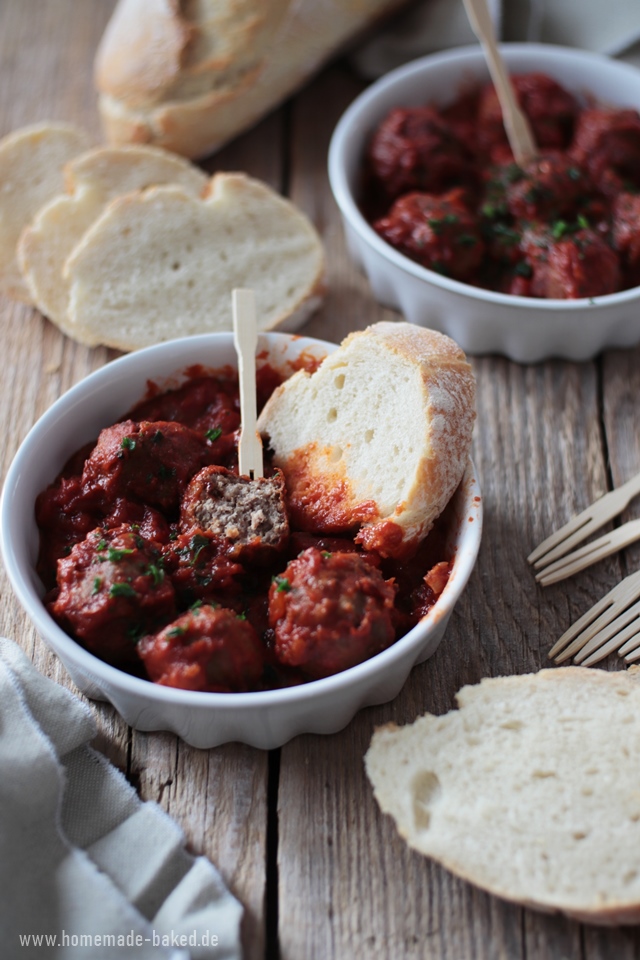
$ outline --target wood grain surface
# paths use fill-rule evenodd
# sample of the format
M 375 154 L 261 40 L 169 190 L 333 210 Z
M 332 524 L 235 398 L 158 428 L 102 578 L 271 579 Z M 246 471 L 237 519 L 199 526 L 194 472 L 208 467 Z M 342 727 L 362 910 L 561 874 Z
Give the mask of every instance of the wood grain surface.
M 380 814 L 364 774 L 363 757 L 375 726 L 386 721 L 409 722 L 426 709 L 439 714 L 453 708 L 456 690 L 485 676 L 534 671 L 546 665 L 547 650 L 566 626 L 640 562 L 640 545 L 546 591 L 536 585 L 525 557 L 542 538 L 601 493 L 640 470 L 640 350 L 610 352 L 594 361 L 580 365 L 554 361 L 526 367 L 489 355 L 472 359 L 478 385 L 478 416 L 473 455 L 482 483 L 485 516 L 483 542 L 472 578 L 434 658 L 416 668 L 400 695 L 390 704 L 362 711 L 344 731 L 333 736 L 302 736 L 272 754 L 234 744 L 207 751 L 196 750 L 170 734 L 145 734 L 129 729 L 108 704 L 91 703 L 99 724 L 98 748 L 126 773 L 143 798 L 155 800 L 182 826 L 192 850 L 210 857 L 246 908 L 242 937 L 247 960 L 350 960 L 354 958 L 446 960 L 627 960 L 640 956 L 640 930 L 594 928 L 502 903 L 463 882 L 405 847 L 390 820 Z M 339 341 L 347 332 L 396 315 L 373 302 L 366 280 L 348 260 L 339 218 L 327 181 L 326 158 L 330 133 L 344 108 L 364 85 L 342 60 L 330 66 L 289 102 L 204 164 L 205 170 L 246 170 L 293 198 L 312 218 L 327 244 L 329 291 L 325 306 L 305 325 L 306 334 Z M 113 0 L 0 0 L 0 135 L 43 118 L 64 119 L 83 125 L 98 142 L 100 135 L 91 76 L 94 51 L 113 7 Z M 5 435 L 0 454 L 2 476 L 31 425 L 62 392 L 116 355 L 104 349 L 88 349 L 72 342 L 34 310 L 0 298 L 2 357 L 1 417 Z M 0 633 L 17 640 L 43 673 L 75 690 L 57 658 L 46 650 L 14 598 L 3 570 L 0 585 Z M 640 515 L 640 500 L 621 519 Z M 613 656 L 603 668 L 621 669 Z

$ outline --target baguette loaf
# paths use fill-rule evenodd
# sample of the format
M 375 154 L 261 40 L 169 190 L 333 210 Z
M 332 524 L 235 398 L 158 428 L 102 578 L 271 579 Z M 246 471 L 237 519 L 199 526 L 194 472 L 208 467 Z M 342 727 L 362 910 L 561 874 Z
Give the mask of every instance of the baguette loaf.
M 412 848 L 436 860 L 462 878 L 502 898 L 544 911 L 559 912 L 587 923 L 608 924 L 638 923 L 640 916 L 640 688 L 635 667 L 626 672 L 606 672 L 577 667 L 542 670 L 536 674 L 486 679 L 476 686 L 465 686 L 457 695 L 459 709 L 440 717 L 427 714 L 403 729 L 391 724 L 377 730 L 364 760 L 381 811 L 392 815 L 400 833 Z
M 23 302 L 32 303 L 31 293 L 21 273 L 16 254 L 16 248 L 21 232 L 41 206 L 64 189 L 63 166 L 74 156 L 88 149 L 89 141 L 85 133 L 69 124 L 48 122 L 22 128 L 8 135 L 0 141 L 0 291 Z
M 474 376 L 462 350 L 445 335 L 407 323 L 382 322 L 348 336 L 337 350 L 330 354 L 314 374 L 299 371 L 275 390 L 259 417 L 258 426 L 273 452 L 274 462 L 285 474 L 290 505 L 297 523 L 306 529 L 324 533 L 339 533 L 359 525 L 358 542 L 386 556 L 407 556 L 427 533 L 460 482 L 468 462 L 474 418 Z
M 119 0 L 96 54 L 95 76 L 104 133 L 111 143 L 150 142 L 190 157 L 203 157 L 251 125 L 300 86 L 341 46 L 384 14 L 401 6 L 406 0 L 252 0 Z
M 197 198 L 177 185 L 158 186 L 114 199 L 84 235 L 65 264 L 64 273 L 69 286 L 68 328 L 71 335 L 86 345 L 104 344 L 127 351 L 175 337 L 231 329 L 231 294 L 234 287 L 252 287 L 256 293 L 260 329 L 279 327 L 296 328 L 319 305 L 323 291 L 323 248 L 319 237 L 309 220 L 295 206 L 262 183 L 241 174 L 218 173 L 211 180 L 202 198 Z
M 18 261 L 33 301 L 40 311 L 67 333 L 72 333 L 68 320 L 69 294 L 68 283 L 63 274 L 64 265 L 74 248 L 108 203 L 116 196 L 157 184 L 176 183 L 195 196 L 201 195 L 208 183 L 208 177 L 189 162 L 166 151 L 148 146 L 131 146 L 118 148 L 96 148 L 73 159 L 65 167 L 66 192 L 55 195 L 38 212 L 29 226 L 22 231 L 17 250 Z

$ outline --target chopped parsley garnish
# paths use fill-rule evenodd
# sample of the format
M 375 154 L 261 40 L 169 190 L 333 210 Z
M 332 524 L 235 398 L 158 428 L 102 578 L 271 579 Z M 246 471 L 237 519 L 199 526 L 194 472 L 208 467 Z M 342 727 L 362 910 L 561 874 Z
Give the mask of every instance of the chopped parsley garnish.
M 276 586 L 278 592 L 289 592 L 292 588 L 288 578 L 280 576 L 275 576 L 272 581 Z
M 206 431 L 205 435 L 206 439 L 212 442 L 216 441 L 222 434 L 222 430 L 219 426 L 215 428 L 212 428 Z
M 328 559 L 332 557 L 332 552 L 328 551 L 323 551 L 322 550 L 321 555 L 323 559 Z
M 181 626 L 177 626 L 167 631 L 167 637 L 176 637 L 184 635 L 186 632 L 186 628 Z
M 237 619 L 242 621 L 246 621 L 247 620 L 247 616 L 246 612 L 242 612 L 242 613 L 237 614 Z
M 135 550 L 126 548 L 118 549 L 109 546 L 107 556 L 109 561 L 114 562 L 119 562 L 126 556 L 132 555 Z
M 514 271 L 516 275 L 521 276 L 528 279 L 532 276 L 533 272 L 531 265 L 525 261 L 521 261 L 515 265 Z
M 165 464 L 161 464 L 159 468 L 158 475 L 162 480 L 168 479 L 176 475 L 176 467 L 169 468 Z
M 190 612 L 198 612 L 203 605 L 203 600 L 199 599 L 198 599 L 193 602 L 189 608 Z
M 195 564 L 201 551 L 209 544 L 208 538 L 199 534 L 195 534 L 192 538 L 190 543 L 191 553 L 191 563 Z
M 122 440 L 120 445 L 122 449 L 133 450 L 135 449 L 136 443 L 132 438 L 125 436 Z
M 158 565 L 150 563 L 147 569 L 146 573 L 152 577 L 153 583 L 154 586 L 158 586 L 163 582 L 164 578 L 164 570 Z
M 589 229 L 590 225 L 588 219 L 582 214 L 578 214 L 577 219 L 577 223 L 581 229 Z
M 566 221 L 562 220 L 557 220 L 551 227 L 551 231 L 552 235 L 555 239 L 559 239 L 563 237 L 568 230 L 569 226 Z
M 100 591 L 102 584 L 102 579 L 98 577 L 95 577 L 93 583 L 92 595 L 96 595 Z
M 96 548 L 98 552 L 102 552 L 106 550 L 108 546 L 108 542 L 105 539 L 101 539 L 98 544 Z
M 109 590 L 109 596 L 114 598 L 119 597 L 126 597 L 128 598 L 137 597 L 137 594 L 133 587 L 129 584 L 124 582 L 117 582 L 112 584 Z
M 135 623 L 130 625 L 127 631 L 128 637 L 135 642 L 139 641 L 145 632 L 143 624 Z

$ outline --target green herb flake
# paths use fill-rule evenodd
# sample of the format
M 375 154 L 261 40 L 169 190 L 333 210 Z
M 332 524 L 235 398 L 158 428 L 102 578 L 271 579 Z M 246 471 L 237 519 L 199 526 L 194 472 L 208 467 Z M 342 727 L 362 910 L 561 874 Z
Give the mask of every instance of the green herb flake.
M 590 225 L 588 219 L 582 214 L 578 214 L 577 219 L 577 223 L 580 228 L 585 229 L 589 229 Z
M 521 261 L 517 263 L 514 269 L 515 274 L 528 279 L 532 277 L 533 271 L 531 265 L 525 261 Z
M 107 556 L 108 560 L 115 563 L 119 562 L 125 557 L 133 554 L 135 550 L 126 548 L 118 549 L 109 546 Z
M 278 592 L 289 592 L 292 588 L 289 580 L 285 577 L 279 576 L 275 576 L 272 581 L 276 586 Z
M 144 634 L 145 630 L 143 625 L 139 623 L 135 623 L 130 625 L 127 632 L 128 637 L 133 641 L 137 643 L 141 638 Z
M 198 613 L 203 605 L 203 600 L 198 599 L 193 602 L 189 608 L 190 612 Z
M 191 562 L 193 566 L 195 564 L 202 550 L 209 545 L 209 541 L 207 537 L 199 534 L 195 534 L 190 541 L 191 557 Z
M 567 233 L 568 229 L 568 225 L 566 221 L 562 220 L 557 220 L 551 227 L 551 232 L 554 239 L 560 239 Z
M 153 583 L 155 587 L 159 586 L 164 580 L 164 570 L 159 566 L 155 564 L 150 563 L 146 571 L 147 575 L 151 576 Z
M 135 440 L 130 437 L 125 436 L 122 440 L 120 445 L 122 449 L 131 450 L 131 451 L 135 449 L 136 444 Z
M 132 598 L 137 596 L 137 594 L 133 587 L 129 584 L 124 582 L 117 582 L 112 584 L 109 590 L 109 596 L 113 598 L 120 597 Z
M 178 637 L 184 635 L 186 632 L 186 628 L 181 626 L 177 626 L 167 631 L 167 637 Z
M 322 550 L 321 555 L 323 559 L 330 559 L 332 556 L 332 552 L 328 551 L 323 551 Z
M 95 577 L 93 583 L 92 595 L 95 595 L 99 593 L 102 585 L 102 579 L 98 577 Z
M 215 442 L 222 434 L 222 430 L 219 426 L 215 428 L 212 428 L 206 431 L 205 435 L 206 439 L 211 442 Z
M 108 546 L 108 542 L 105 539 L 101 539 L 98 544 L 96 548 L 98 552 L 102 552 L 106 550 Z
M 581 176 L 581 170 L 577 167 L 569 167 L 567 170 L 567 175 L 571 180 L 576 181 L 580 180 Z
M 241 621 L 245 621 L 247 620 L 247 616 L 246 612 L 243 612 L 236 615 L 237 619 Z

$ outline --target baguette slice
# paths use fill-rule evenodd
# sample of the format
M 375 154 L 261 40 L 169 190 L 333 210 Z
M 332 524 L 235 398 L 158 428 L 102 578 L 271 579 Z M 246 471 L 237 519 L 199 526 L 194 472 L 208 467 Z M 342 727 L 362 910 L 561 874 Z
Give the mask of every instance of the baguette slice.
M 458 709 L 440 717 L 427 714 L 403 729 L 391 724 L 376 730 L 364 760 L 381 811 L 392 815 L 399 831 L 411 847 L 436 860 L 462 878 L 501 898 L 543 911 L 560 912 L 584 922 L 602 924 L 638 923 L 640 916 L 640 690 L 636 670 L 613 672 L 572 667 L 542 670 L 536 674 L 486 679 L 457 693 Z
M 309 531 L 337 534 L 359 525 L 358 542 L 386 556 L 408 556 L 442 511 L 461 480 L 468 462 L 474 420 L 475 381 L 463 351 L 447 336 L 406 322 L 383 322 L 349 335 L 312 375 L 300 370 L 275 390 L 259 417 L 258 429 L 263 433 L 286 480 L 290 505 L 297 523 Z
M 235 286 L 255 289 L 260 330 L 285 325 L 289 330 L 301 324 L 319 304 L 323 291 L 324 254 L 320 238 L 308 219 L 297 208 L 266 185 L 242 174 L 221 173 L 214 175 L 202 200 L 175 185 L 161 186 L 115 198 L 85 234 L 65 264 L 64 273 L 69 285 L 69 333 L 87 345 L 104 344 L 122 350 L 132 350 L 176 337 L 232 329 L 231 294 Z
M 204 173 L 184 159 L 161 149 L 145 146 L 131 146 L 118 148 L 95 148 L 71 160 L 65 167 L 66 192 L 54 196 L 38 211 L 30 225 L 23 230 L 17 248 L 18 261 L 34 304 L 66 333 L 71 333 L 68 322 L 69 293 L 67 280 L 63 275 L 64 265 L 76 245 L 109 202 L 116 196 L 157 184 L 176 183 L 195 196 L 199 196 L 206 188 L 209 180 Z
M 30 291 L 21 273 L 16 254 L 16 248 L 21 232 L 38 210 L 53 196 L 64 190 L 63 167 L 71 158 L 88 149 L 90 142 L 84 132 L 68 124 L 48 122 L 25 127 L 13 132 L 0 141 L 0 291 L 23 302 L 32 303 Z

